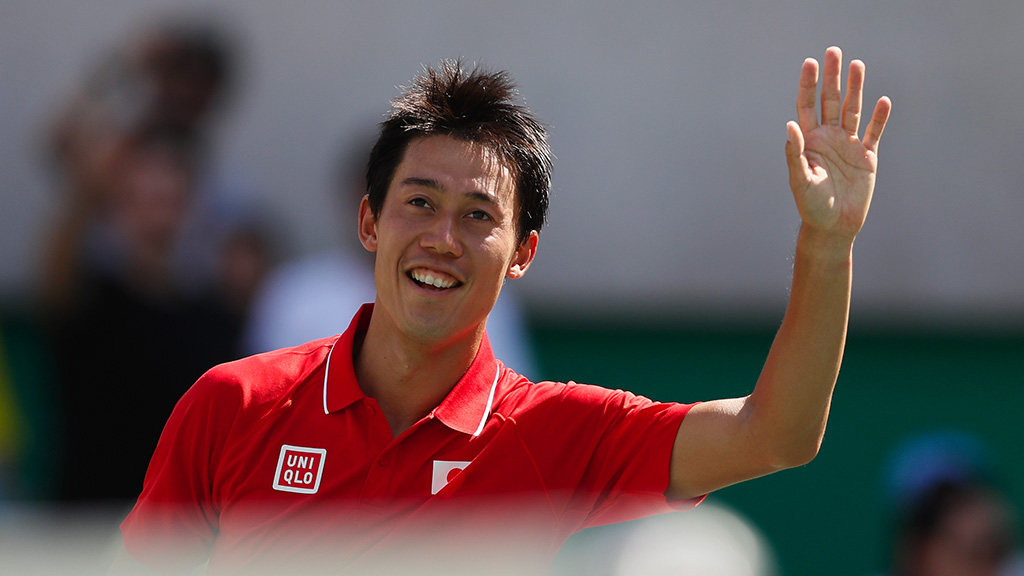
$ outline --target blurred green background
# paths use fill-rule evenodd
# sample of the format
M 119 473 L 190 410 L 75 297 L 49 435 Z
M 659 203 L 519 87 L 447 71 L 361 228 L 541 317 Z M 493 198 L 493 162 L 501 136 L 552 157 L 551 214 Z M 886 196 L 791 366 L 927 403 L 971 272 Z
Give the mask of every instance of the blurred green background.
M 827 574 L 865 576 L 885 569 L 892 512 L 885 493 L 887 463 L 898 443 L 923 432 L 957 430 L 972 434 L 989 448 L 999 478 L 1019 511 L 1024 500 L 1024 460 L 1021 456 L 1021 414 L 1024 410 L 1024 333 L 958 332 L 926 329 L 876 330 L 851 328 L 823 448 L 811 464 L 722 490 L 712 496 L 748 517 L 763 533 L 775 551 L 781 574 Z M 545 376 L 554 380 L 570 380 L 630 390 L 657 400 L 688 402 L 743 395 L 752 390 L 777 328 L 769 325 L 724 328 L 696 323 L 665 326 L 595 322 L 571 324 L 534 318 L 534 339 Z

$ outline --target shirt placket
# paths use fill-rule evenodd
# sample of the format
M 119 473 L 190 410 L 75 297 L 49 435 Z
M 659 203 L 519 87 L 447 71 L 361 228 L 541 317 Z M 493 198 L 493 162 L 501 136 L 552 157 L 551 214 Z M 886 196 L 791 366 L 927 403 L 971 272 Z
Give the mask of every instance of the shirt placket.
M 390 438 L 391 432 L 384 416 L 374 401 L 369 404 L 374 412 L 375 437 L 387 437 L 368 454 L 370 461 L 359 499 L 359 507 L 365 511 L 385 513 L 395 508 L 396 502 L 400 500 L 408 504 L 408 489 L 403 490 L 403 486 L 409 482 L 409 474 L 415 475 L 420 466 L 416 461 L 408 461 L 410 449 L 421 437 L 433 416 L 428 416 L 416 423 L 396 438 Z

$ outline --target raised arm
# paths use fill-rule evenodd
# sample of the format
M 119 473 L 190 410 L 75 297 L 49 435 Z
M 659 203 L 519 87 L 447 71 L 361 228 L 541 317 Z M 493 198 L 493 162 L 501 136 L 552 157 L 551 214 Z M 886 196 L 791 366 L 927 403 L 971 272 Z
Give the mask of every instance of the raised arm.
M 885 96 L 878 101 L 861 140 L 859 134 L 865 64 L 856 60 L 851 62 L 845 99 L 841 91 L 842 53 L 836 46 L 826 50 L 821 90 L 820 123 L 816 103 L 819 63 L 809 58 L 802 65 L 797 100 L 797 122 L 788 122 L 786 150 L 790 184 L 802 222 L 796 245 L 791 293 L 786 312 L 754 391 L 747 397 L 707 402 L 693 407 L 681 425 L 673 449 L 669 493 L 672 497 L 692 497 L 782 469 L 807 463 L 819 452 L 845 344 L 850 297 L 853 243 L 866 218 L 874 189 L 879 141 L 892 105 Z

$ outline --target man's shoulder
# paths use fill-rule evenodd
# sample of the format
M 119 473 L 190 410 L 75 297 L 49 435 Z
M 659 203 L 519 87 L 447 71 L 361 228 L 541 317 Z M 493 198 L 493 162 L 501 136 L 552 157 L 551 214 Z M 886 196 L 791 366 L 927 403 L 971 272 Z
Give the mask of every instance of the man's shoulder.
M 586 429 L 595 430 L 610 426 L 637 424 L 642 426 L 652 421 L 665 421 L 676 427 L 693 405 L 679 402 L 659 402 L 633 392 L 586 383 L 547 381 L 532 382 L 512 372 L 515 378 L 506 381 L 506 388 L 497 403 L 494 412 L 513 420 L 522 426 L 550 431 L 552 423 L 561 423 L 563 429 Z
M 207 371 L 196 383 L 190 393 L 204 397 L 214 396 L 222 399 L 226 396 L 232 397 L 244 408 L 265 404 L 286 396 L 308 381 L 322 381 L 324 365 L 328 356 L 338 337 L 333 336 L 308 342 L 302 345 L 274 350 L 245 357 L 218 365 Z
M 645 398 L 637 396 L 631 392 L 615 389 L 611 389 L 596 385 L 579 383 L 572 381 L 561 382 L 557 381 L 540 381 L 534 382 L 509 370 L 506 379 L 506 391 L 501 398 L 501 408 L 518 413 L 543 409 L 560 410 L 601 409 L 605 406 L 626 404 L 636 401 L 651 402 Z

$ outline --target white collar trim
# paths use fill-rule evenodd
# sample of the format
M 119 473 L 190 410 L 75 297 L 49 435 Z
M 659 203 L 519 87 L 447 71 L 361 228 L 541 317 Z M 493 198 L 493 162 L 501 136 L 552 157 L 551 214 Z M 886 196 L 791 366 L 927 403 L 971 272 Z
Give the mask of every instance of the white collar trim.
M 473 434 L 474 438 L 480 435 L 490 414 L 496 390 L 496 387 L 501 373 L 500 364 L 496 368 L 496 372 L 489 394 L 486 406 L 479 424 L 476 430 Z

